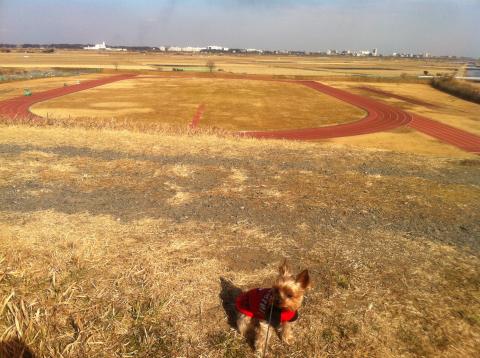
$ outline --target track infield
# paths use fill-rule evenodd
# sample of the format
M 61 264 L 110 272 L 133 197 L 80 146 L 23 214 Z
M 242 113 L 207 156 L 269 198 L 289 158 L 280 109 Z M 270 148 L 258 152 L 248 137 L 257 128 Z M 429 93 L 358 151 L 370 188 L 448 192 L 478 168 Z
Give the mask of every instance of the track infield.
M 306 140 L 325 139 L 361 135 L 392 130 L 404 126 L 408 126 L 444 142 L 455 146 L 463 150 L 474 153 L 480 153 L 480 137 L 470 133 L 435 121 L 418 115 L 414 115 L 395 107 L 377 101 L 370 98 L 358 95 L 313 81 L 291 80 L 280 80 L 250 77 L 234 77 L 233 79 L 263 80 L 290 83 L 294 83 L 305 86 L 343 101 L 367 111 L 367 116 L 360 120 L 348 123 L 330 126 L 314 128 L 285 130 L 245 131 L 237 132 L 240 136 L 259 138 Z M 28 117 L 33 118 L 40 118 L 29 111 L 30 106 L 36 103 L 103 85 L 136 77 L 132 74 L 123 74 L 95 80 L 86 81 L 72 86 L 67 86 L 37 93 L 30 96 L 22 96 L 6 100 L 0 102 L 0 115 L 10 118 Z M 191 126 L 197 127 L 205 107 L 200 106 L 197 113 L 192 121 Z

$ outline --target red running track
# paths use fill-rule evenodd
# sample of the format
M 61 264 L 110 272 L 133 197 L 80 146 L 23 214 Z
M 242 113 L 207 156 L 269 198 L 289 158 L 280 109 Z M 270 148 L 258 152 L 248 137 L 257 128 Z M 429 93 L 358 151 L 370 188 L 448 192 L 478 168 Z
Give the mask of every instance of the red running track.
M 205 110 L 205 106 L 204 104 L 200 104 L 198 107 L 196 112 L 192 119 L 191 123 L 189 124 L 189 128 L 193 129 L 197 128 L 199 124 Z
M 239 133 L 245 136 L 260 138 L 293 139 L 295 140 L 316 139 L 322 139 L 360 135 L 383 131 L 388 131 L 407 124 L 411 121 L 412 115 L 400 109 L 382 103 L 369 98 L 360 96 L 313 81 L 288 81 L 303 85 L 341 100 L 363 109 L 369 114 L 359 121 L 326 127 L 288 130 L 266 131 L 245 131 Z
M 238 132 L 243 136 L 262 138 L 289 139 L 299 140 L 320 139 L 360 135 L 391 130 L 403 126 L 408 126 L 435 138 L 470 152 L 480 153 L 480 137 L 467 132 L 415 114 L 411 114 L 397 108 L 366 97 L 360 96 L 313 81 L 295 81 L 279 80 L 279 82 L 297 83 L 334 97 L 363 109 L 368 113 L 366 117 L 358 121 L 349 123 L 325 127 L 289 130 L 263 131 L 248 131 Z M 29 107 L 35 103 L 106 84 L 135 77 L 137 75 L 124 74 L 83 82 L 77 85 L 68 86 L 36 93 L 31 96 L 23 96 L 0 101 L 0 115 L 6 116 L 10 118 L 24 117 L 39 118 L 29 111 Z M 193 129 L 197 126 L 205 108 L 202 104 L 198 109 L 190 125 Z M 244 79 L 276 81 L 271 79 L 245 77 Z
M 29 111 L 29 107 L 36 103 L 69 94 L 92 88 L 106 84 L 135 77 L 135 75 L 129 74 L 122 74 L 124 75 L 119 75 L 107 77 L 95 80 L 86 81 L 79 84 L 71 85 L 36 93 L 35 93 L 30 96 L 22 96 L 2 101 L 0 101 L 0 115 L 6 116 L 10 118 L 19 118 L 17 117 L 26 118 L 41 118 L 33 114 Z
M 414 114 L 412 120 L 408 125 L 409 126 L 423 133 L 447 143 L 469 152 L 480 154 L 480 136 L 475 135 L 459 129 L 430 119 L 416 114 Z

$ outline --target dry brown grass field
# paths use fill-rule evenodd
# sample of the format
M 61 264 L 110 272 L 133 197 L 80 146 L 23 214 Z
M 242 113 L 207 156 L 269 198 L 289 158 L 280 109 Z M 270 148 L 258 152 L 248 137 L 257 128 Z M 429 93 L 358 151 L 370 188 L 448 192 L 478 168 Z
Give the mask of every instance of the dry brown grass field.
M 280 129 L 317 126 L 346 122 L 360 118 L 363 112 L 339 101 L 297 86 L 262 83 L 258 82 L 211 80 L 205 79 L 169 79 L 142 79 L 113 84 L 38 104 L 33 107 L 33 112 L 55 118 L 63 117 L 76 118 L 87 116 L 145 125 L 149 123 L 187 125 L 198 107 L 203 101 L 207 108 L 199 125 L 218 127 L 229 130 L 248 129 Z M 7 67 L 45 68 L 56 67 L 94 67 L 112 71 L 117 65 L 118 69 L 169 75 L 173 67 L 192 66 L 204 66 L 207 60 L 212 59 L 223 73 L 274 75 L 311 77 L 348 90 L 372 97 L 446 123 L 479 134 L 479 106 L 432 89 L 428 84 L 395 82 L 389 83 L 376 82 L 351 75 L 369 74 L 387 78 L 399 76 L 403 73 L 415 76 L 427 70 L 431 73 L 450 73 L 463 65 L 452 61 L 375 58 L 308 57 L 274 56 L 228 56 L 125 53 L 100 53 L 81 51 L 59 51 L 53 54 L 25 53 L 0 54 L 1 64 Z M 350 145 L 428 154 L 464 156 L 465 154 L 455 148 L 411 130 L 404 130 L 385 133 L 332 140 Z M 0 84 L 0 99 L 6 99 L 21 94 L 24 88 L 30 88 L 34 91 L 51 88 L 77 78 L 58 78 L 52 79 L 13 82 Z M 385 91 L 385 95 L 369 92 L 365 87 Z M 405 100 L 389 97 L 389 93 L 405 96 Z M 77 77 L 82 80 L 102 74 Z
M 269 141 L 233 137 L 230 130 L 310 127 L 361 118 L 364 114 L 356 108 L 298 85 L 257 81 L 212 79 L 207 75 L 202 78 L 137 79 L 114 83 L 34 105 L 33 111 L 50 117 L 35 121 L 0 118 L 0 357 L 26 348 L 38 357 L 254 357 L 252 350 L 232 327 L 232 299 L 240 290 L 270 284 L 279 263 L 286 256 L 295 269 L 309 268 L 314 284 L 301 311 L 293 346 L 284 346 L 273 336 L 270 357 L 475 357 L 480 356 L 480 158 L 409 129 L 317 142 Z M 414 60 L 215 56 L 217 66 L 227 72 L 328 77 L 319 80 L 479 134 L 479 105 L 460 100 L 419 83 L 372 82 L 336 77 L 367 70 L 385 76 L 423 72 L 425 65 L 433 71 L 453 71 L 456 63 Z M 61 51 L 54 54 L 0 54 L 1 66 L 24 68 L 73 67 L 118 68 L 152 74 L 162 65 L 205 65 L 206 56 L 92 53 Z M 0 83 L 0 100 L 21 95 L 24 88 L 39 91 L 105 75 L 101 74 Z M 186 129 L 200 103 L 207 106 L 198 130 Z
M 303 87 L 299 85 L 260 81 L 199 78 L 175 78 L 155 79 L 141 78 L 115 83 L 37 104 L 32 107 L 32 112 L 53 119 L 89 119 L 94 118 L 119 122 L 119 127 L 128 122 L 127 127 L 151 124 L 187 126 L 200 104 L 206 104 L 206 109 L 199 125 L 204 128 L 215 127 L 227 130 L 249 130 L 307 128 L 348 122 L 360 119 L 365 115 L 362 111 L 343 102 Z M 348 81 L 336 81 L 329 79 L 321 82 L 387 103 L 413 113 L 417 113 L 475 134 L 480 134 L 480 106 L 433 89 L 427 84 Z M 399 130 L 353 137 L 332 139 L 328 141 L 362 147 L 392 150 L 413 153 L 467 157 L 467 153 L 411 129 L 403 128 Z
M 154 122 L 185 127 L 190 123 L 199 105 L 205 105 L 205 111 L 200 123 L 201 126 L 221 128 L 227 130 L 252 130 L 309 128 L 358 120 L 366 115 L 364 111 L 334 98 L 297 84 L 247 80 L 233 80 L 190 78 L 141 78 L 111 84 L 61 97 L 32 106 L 32 113 L 51 118 L 111 118 L 122 121 Z
M 432 74 L 441 73 L 451 73 L 463 65 L 453 61 L 430 59 L 353 58 L 337 57 L 306 57 L 284 56 L 259 56 L 199 55 L 148 53 L 120 53 L 77 51 L 58 51 L 52 54 L 34 53 L 0 53 L 0 63 L 3 67 L 34 68 L 62 67 L 67 68 L 96 68 L 130 70 L 158 70 L 171 71 L 172 67 L 193 66 L 205 66 L 207 60 L 213 60 L 217 68 L 226 72 L 270 75 L 322 76 L 369 75 L 391 77 L 398 77 L 403 74 L 415 76 L 422 75 L 425 70 Z
M 93 129 L 4 125 L 0 128 L 0 341 L 23 343 L 38 356 L 53 357 L 245 357 L 254 356 L 244 340 L 229 326 L 230 298 L 237 290 L 268 284 L 275 274 L 278 261 L 287 256 L 295 268 L 309 267 L 315 284 L 301 312 L 294 346 L 284 347 L 273 336 L 270 356 L 286 357 L 359 356 L 382 357 L 476 357 L 480 351 L 479 282 L 480 163 L 479 159 L 452 159 L 370 150 L 358 150 L 312 143 L 250 140 L 199 134 L 168 135 Z

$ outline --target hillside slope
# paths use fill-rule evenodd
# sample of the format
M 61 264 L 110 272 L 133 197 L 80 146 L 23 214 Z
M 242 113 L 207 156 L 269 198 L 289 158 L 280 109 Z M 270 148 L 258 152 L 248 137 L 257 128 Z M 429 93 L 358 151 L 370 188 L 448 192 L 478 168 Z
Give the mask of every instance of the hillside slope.
M 38 355 L 71 357 L 84 356 L 187 356 L 236 357 L 252 355 L 248 347 L 228 325 L 231 298 L 240 289 L 266 285 L 273 279 L 278 262 L 287 256 L 295 269 L 310 268 L 314 283 L 296 328 L 296 344 L 285 348 L 273 336 L 272 349 L 277 356 L 293 357 L 304 356 L 476 356 L 480 351 L 480 243 L 480 160 L 417 156 L 384 151 L 355 150 L 319 144 L 227 138 L 204 135 L 167 136 L 120 131 L 30 127 L 26 126 L 0 126 L 0 339 L 4 350 L 25 344 Z

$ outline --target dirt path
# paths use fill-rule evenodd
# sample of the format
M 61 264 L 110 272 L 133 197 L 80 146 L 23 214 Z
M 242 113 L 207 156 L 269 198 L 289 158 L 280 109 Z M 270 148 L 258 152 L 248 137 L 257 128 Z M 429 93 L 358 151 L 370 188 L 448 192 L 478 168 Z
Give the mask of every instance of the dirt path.
M 331 96 L 363 109 L 368 113 L 366 117 L 358 121 L 339 125 L 315 128 L 291 130 L 261 131 L 244 131 L 237 133 L 243 136 L 261 138 L 303 140 L 314 139 L 324 139 L 360 135 L 391 130 L 403 126 L 408 126 L 444 142 L 458 147 L 469 152 L 480 153 L 480 137 L 462 130 L 432 120 L 418 115 L 411 114 L 400 109 L 369 98 L 331 87 L 314 81 L 284 80 L 266 79 L 247 76 L 242 79 L 263 80 L 296 83 Z M 29 112 L 29 107 L 36 103 L 110 83 L 136 77 L 132 74 L 123 74 L 95 80 L 87 81 L 76 85 L 63 87 L 33 94 L 32 96 L 23 96 L 10 99 L 0 102 L 0 115 L 6 116 L 10 118 L 23 117 L 39 117 Z M 192 128 L 197 127 L 205 109 L 205 105 L 200 105 L 190 124 Z M 161 78 L 161 76 L 148 76 L 154 78 Z M 237 79 L 243 77 L 237 76 L 230 79 Z M 230 77 L 220 77 L 226 79 Z

